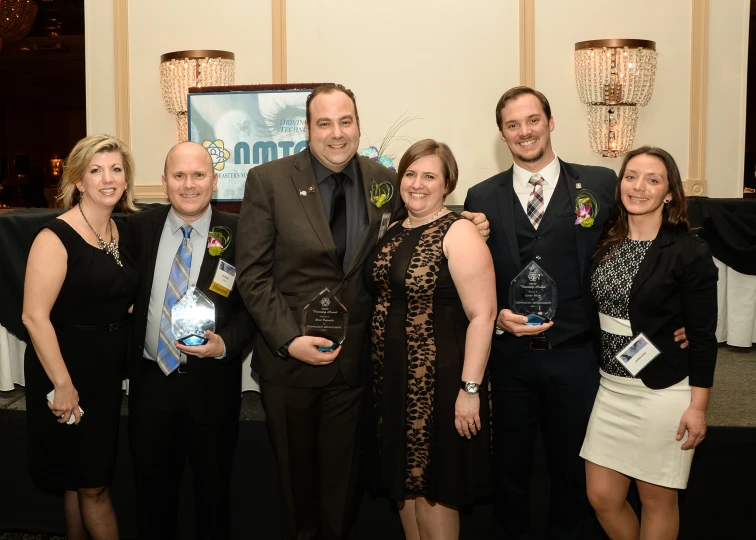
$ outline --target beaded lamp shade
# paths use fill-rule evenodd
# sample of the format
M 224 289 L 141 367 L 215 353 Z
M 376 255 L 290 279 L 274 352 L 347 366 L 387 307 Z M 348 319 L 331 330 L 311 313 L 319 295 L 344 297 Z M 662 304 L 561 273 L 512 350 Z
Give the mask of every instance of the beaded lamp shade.
M 38 8 L 37 4 L 31 0 L 0 0 L 0 51 L 4 43 L 11 43 L 19 40 L 26 36 L 33 24 Z
M 177 138 L 179 142 L 188 141 L 187 107 L 187 95 L 189 87 L 226 86 L 234 84 L 235 66 L 235 54 L 227 51 L 213 50 L 188 50 L 169 53 L 161 55 L 160 80 L 163 102 L 169 113 L 176 116 L 177 122 Z
M 655 41 L 621 39 L 617 40 L 598 40 L 575 43 L 575 71 L 578 94 L 582 102 L 588 105 L 587 120 L 592 151 L 606 157 L 622 156 L 631 150 L 637 126 L 638 107 L 647 105 L 652 96 L 658 58 Z

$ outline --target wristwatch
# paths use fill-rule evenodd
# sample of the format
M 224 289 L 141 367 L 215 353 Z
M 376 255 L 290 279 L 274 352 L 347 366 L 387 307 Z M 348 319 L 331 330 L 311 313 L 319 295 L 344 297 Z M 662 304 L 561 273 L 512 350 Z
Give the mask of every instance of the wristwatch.
M 283 359 L 288 359 L 289 357 L 289 348 L 292 342 L 299 336 L 295 336 L 295 337 L 288 341 L 283 345 L 276 351 L 276 355 Z
M 480 390 L 480 384 L 470 381 L 461 381 L 461 389 L 466 393 L 470 395 L 477 395 Z

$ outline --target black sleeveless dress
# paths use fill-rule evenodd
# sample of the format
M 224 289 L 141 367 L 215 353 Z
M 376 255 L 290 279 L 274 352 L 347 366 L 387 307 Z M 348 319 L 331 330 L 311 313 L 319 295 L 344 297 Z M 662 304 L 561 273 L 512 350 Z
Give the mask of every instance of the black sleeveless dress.
M 65 248 L 68 256 L 66 277 L 50 314 L 63 358 L 79 397 L 79 405 L 85 412 L 78 426 L 59 423 L 48 407 L 46 395 L 54 388 L 42 366 L 31 343 L 25 349 L 25 367 L 29 471 L 36 485 L 44 491 L 54 493 L 71 490 L 109 485 L 114 471 L 120 415 L 122 373 L 129 342 L 129 326 L 124 325 L 113 331 L 108 328 L 109 324 L 125 320 L 136 293 L 139 275 L 122 233 L 119 244 L 121 268 L 110 254 L 88 244 L 65 220 L 53 219 L 44 226 L 58 236 Z
M 421 495 L 434 502 L 457 506 L 471 503 L 477 498 L 490 493 L 491 426 L 488 378 L 484 379 L 480 394 L 482 429 L 470 440 L 460 436 L 455 427 L 455 405 L 460 387 L 468 322 L 443 253 L 443 240 L 449 228 L 460 217 L 450 213 L 426 225 L 407 230 L 398 223 L 389 229 L 366 264 L 364 277 L 367 288 L 377 298 L 371 328 L 371 356 L 372 390 L 367 397 L 368 431 L 366 470 L 371 488 L 386 491 L 392 499 L 400 501 L 413 495 Z

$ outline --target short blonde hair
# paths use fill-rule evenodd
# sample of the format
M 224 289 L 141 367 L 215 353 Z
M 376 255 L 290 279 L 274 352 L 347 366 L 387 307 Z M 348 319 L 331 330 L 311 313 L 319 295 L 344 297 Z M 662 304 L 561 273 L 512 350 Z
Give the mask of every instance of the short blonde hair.
M 64 162 L 62 178 L 58 185 L 58 194 L 56 198 L 67 211 L 79 201 L 80 195 L 76 185 L 84 176 L 95 154 L 103 152 L 118 152 L 122 155 L 124 171 L 127 182 L 127 189 L 121 199 L 120 204 L 120 211 L 125 213 L 139 211 L 134 202 L 134 182 L 135 166 L 133 156 L 127 145 L 117 138 L 104 134 L 100 134 L 87 137 L 78 141 Z

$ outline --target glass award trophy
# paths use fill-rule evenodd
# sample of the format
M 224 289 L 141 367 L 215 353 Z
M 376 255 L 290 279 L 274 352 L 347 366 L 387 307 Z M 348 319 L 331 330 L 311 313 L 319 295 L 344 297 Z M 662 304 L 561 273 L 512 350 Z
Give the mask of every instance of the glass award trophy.
M 323 337 L 332 340 L 332 345 L 328 347 L 317 347 L 322 352 L 334 351 L 345 340 L 348 321 L 348 313 L 346 308 L 329 289 L 325 288 L 302 309 L 301 324 L 302 335 L 309 336 Z
M 208 340 L 205 336 L 206 331 L 215 331 L 215 308 L 213 303 L 208 297 L 195 287 L 190 287 L 181 299 L 176 302 L 172 309 L 172 332 L 176 340 L 183 345 L 191 346 L 204 345 Z
M 528 320 L 526 324 L 531 325 L 540 325 L 552 319 L 556 311 L 558 296 L 556 282 L 533 260 L 511 281 L 509 292 L 509 308 L 514 313 L 527 316 Z

